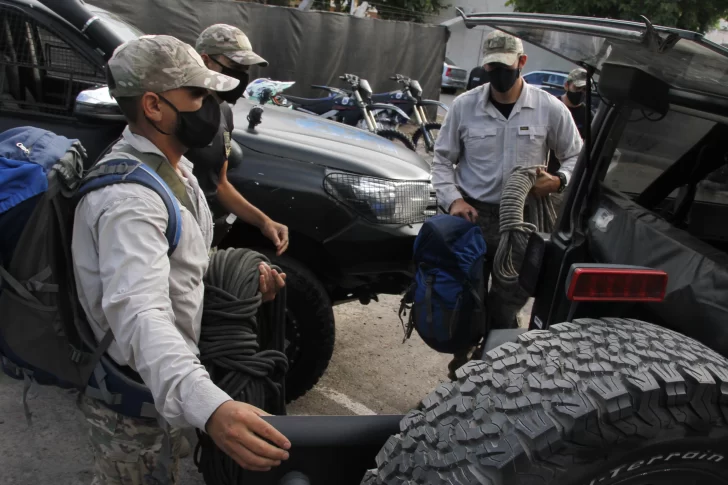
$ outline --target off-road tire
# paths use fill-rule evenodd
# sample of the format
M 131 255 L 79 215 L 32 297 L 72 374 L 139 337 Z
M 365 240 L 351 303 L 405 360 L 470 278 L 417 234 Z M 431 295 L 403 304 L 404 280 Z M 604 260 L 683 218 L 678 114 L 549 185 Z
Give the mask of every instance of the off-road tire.
M 409 150 L 415 151 L 415 146 L 411 138 L 407 135 L 397 130 L 391 129 L 381 129 L 376 132 L 376 134 L 384 138 L 395 141 L 399 141 L 403 143 Z
M 723 483 L 728 466 L 728 361 L 702 344 L 682 335 L 642 321 L 615 319 L 583 319 L 520 335 L 516 343 L 506 343 L 488 353 L 484 361 L 472 361 L 457 371 L 457 381 L 442 384 L 400 422 L 401 433 L 390 438 L 376 458 L 378 468 L 366 476 L 367 484 L 524 484 L 599 485 L 643 483 Z M 714 472 L 713 477 L 700 475 L 706 472 Z
M 434 142 L 437 137 L 433 137 L 433 150 L 428 150 L 426 144 L 426 140 L 424 134 L 423 127 L 420 127 L 412 136 L 412 141 L 416 148 L 417 148 L 421 139 L 425 153 L 430 153 L 434 151 Z M 439 123 L 430 122 L 425 124 L 424 129 L 430 132 L 434 130 L 440 131 L 443 126 Z
M 316 276 L 302 264 L 290 257 L 267 254 L 272 263 L 280 267 L 286 275 L 287 317 L 295 317 L 300 337 L 300 352 L 295 361 L 289 363 L 289 369 L 286 378 L 286 401 L 290 402 L 302 396 L 316 384 L 328 367 L 333 352 L 335 340 L 335 322 L 331 300 L 323 286 Z

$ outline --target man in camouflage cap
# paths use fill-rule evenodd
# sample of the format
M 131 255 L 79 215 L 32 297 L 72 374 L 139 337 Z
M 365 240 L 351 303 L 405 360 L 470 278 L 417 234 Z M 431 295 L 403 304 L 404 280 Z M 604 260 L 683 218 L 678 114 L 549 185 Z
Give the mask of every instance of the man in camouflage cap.
M 486 38 L 483 45 L 483 50 L 485 54 L 482 63 L 485 66 L 496 64 L 501 64 L 512 67 L 518 61 L 523 60 L 522 65 L 519 61 L 519 68 L 522 69 L 525 64 L 525 53 L 521 40 L 507 33 L 497 30 L 493 30 Z
M 198 52 L 210 56 L 223 55 L 232 61 L 243 66 L 259 65 L 263 67 L 268 66 L 268 62 L 260 56 L 253 52 L 252 46 L 248 38 L 239 28 L 225 24 L 216 24 L 207 28 L 201 33 L 196 42 L 195 47 Z
M 235 88 L 240 81 L 207 68 L 198 53 L 190 46 L 170 36 L 144 36 L 117 47 L 108 63 L 107 72 L 110 90 L 129 122 L 120 139 L 101 160 L 126 158 L 154 167 L 179 200 L 181 235 L 178 246 L 170 255 L 167 238 L 168 212 L 159 194 L 135 182 L 111 185 L 83 196 L 76 209 L 71 247 L 79 301 L 98 341 L 111 330 L 114 338 L 107 351 L 112 360 L 137 372 L 152 394 L 159 420 L 122 415 L 106 407 L 102 402 L 84 396 L 82 406 L 91 429 L 90 438 L 95 457 L 94 485 L 131 485 L 176 483 L 181 428 L 191 426 L 206 431 L 216 444 L 245 468 L 264 471 L 287 459 L 290 442 L 261 418 L 263 411 L 234 400 L 214 384 L 198 357 L 204 289 L 203 277 L 206 270 L 212 234 L 212 218 L 204 196 L 183 154 L 192 146 L 207 146 L 217 131 L 220 118 L 219 106 L 208 90 L 224 92 Z M 260 292 L 269 301 L 283 284 L 282 275 L 261 264 Z
M 561 100 L 569 110 L 577 126 L 580 135 L 583 139 L 585 135 L 586 111 L 585 99 L 586 95 L 587 73 L 585 69 L 581 68 L 575 68 L 570 72 L 564 85 L 565 93 L 561 96 Z
M 279 256 L 286 251 L 288 244 L 288 228 L 284 225 L 274 221 L 244 198 L 227 179 L 228 161 L 232 143 L 231 134 L 234 128 L 234 122 L 232 110 L 229 104 L 234 104 L 242 95 L 249 81 L 248 71 L 251 65 L 266 67 L 269 63 L 253 51 L 248 37 L 238 28 L 227 24 L 215 24 L 207 28 L 201 33 L 196 42 L 196 49 L 209 69 L 237 79 L 241 82 L 235 89 L 224 92 L 212 92 L 220 103 L 221 121 L 218 132 L 209 146 L 191 150 L 185 155 L 194 164 L 194 172 L 206 197 L 215 218 L 215 236 L 213 245 L 217 245 L 229 230 L 234 219 L 238 218 L 260 230 L 262 234 L 272 242 Z
M 500 229 L 500 206 L 502 190 L 515 167 L 536 167 L 537 178 L 531 192 L 539 198 L 562 192 L 566 186 L 582 146 L 578 133 L 567 109 L 556 97 L 526 83 L 520 74 L 528 61 L 521 40 L 501 31 L 490 32 L 484 42 L 482 63 L 490 82 L 463 93 L 453 102 L 437 138 L 432 171 L 432 182 L 436 190 L 438 201 L 452 215 L 462 217 L 481 226 L 488 250 L 484 270 L 486 279 L 490 277 L 501 236 Z M 529 298 L 523 290 L 500 280 L 494 276 L 487 297 L 489 328 L 512 328 L 519 325 L 519 313 Z M 545 169 L 549 149 L 553 149 L 564 162 L 557 174 L 550 174 Z M 456 354 L 449 366 L 451 378 L 455 378 L 455 370 L 467 362 L 469 355 L 468 351 Z M 522 255 L 513 250 L 514 264 L 518 267 Z

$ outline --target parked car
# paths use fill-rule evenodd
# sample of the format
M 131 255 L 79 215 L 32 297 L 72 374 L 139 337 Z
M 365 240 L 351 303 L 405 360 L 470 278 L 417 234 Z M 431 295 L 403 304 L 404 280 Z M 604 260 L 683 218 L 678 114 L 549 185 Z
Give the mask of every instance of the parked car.
M 366 304 L 380 293 L 401 293 L 412 281 L 411 255 L 414 239 L 424 219 L 437 208 L 429 179 L 429 166 L 413 152 L 374 134 L 281 107 L 266 105 L 261 124 L 249 131 L 246 116 L 255 103 L 242 99 L 235 105 L 236 121 L 228 177 L 246 198 L 274 219 L 289 226 L 291 246 L 284 256 L 275 258 L 272 245 L 257 230 L 238 221 L 220 245 L 250 247 L 269 255 L 287 274 L 287 352 L 291 365 L 286 384 L 287 399 L 295 399 L 312 387 L 326 369 L 333 351 L 335 331 L 332 305 L 355 299 Z M 78 1 L 0 0 L 0 131 L 23 125 L 40 127 L 67 137 L 81 139 L 91 163 L 119 136 L 126 122 L 105 86 L 104 62 L 121 42 L 142 35 L 140 31 L 109 12 Z
M 468 72 L 464 69 L 457 66 L 453 61 L 446 57 L 443 66 L 441 86 L 442 91 L 448 93 L 453 94 L 458 90 L 466 89 Z
M 565 92 L 563 87 L 567 79 L 569 73 L 562 71 L 534 71 L 523 75 L 524 80 L 528 83 L 545 91 L 557 97 L 562 96 Z
M 523 75 L 524 80 L 528 83 L 533 85 L 559 98 L 565 94 L 565 90 L 564 86 L 568 77 L 569 72 L 561 71 L 534 71 L 527 74 Z M 592 85 L 592 112 L 596 112 L 601 102 L 596 83 Z

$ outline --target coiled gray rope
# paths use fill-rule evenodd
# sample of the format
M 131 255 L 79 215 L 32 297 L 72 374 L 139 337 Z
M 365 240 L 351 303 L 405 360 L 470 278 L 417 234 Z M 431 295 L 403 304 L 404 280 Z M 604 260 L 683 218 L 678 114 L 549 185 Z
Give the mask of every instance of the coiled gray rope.
M 239 248 L 218 251 L 213 254 L 205 278 L 205 295 L 201 336 L 199 344 L 201 359 L 215 384 L 230 395 L 233 399 L 253 405 L 273 414 L 285 414 L 285 399 L 284 380 L 289 363 L 284 351 L 285 339 L 285 287 L 280 291 L 272 302 L 263 304 L 259 286 L 260 273 L 258 267 L 261 262 L 269 263 L 268 259 L 254 251 Z M 198 444 L 195 450 L 195 462 L 207 485 L 237 485 L 250 480 L 248 473 L 241 468 L 226 454 L 217 447 L 209 436 L 198 430 Z
M 526 167 L 518 166 L 513 171 L 503 188 L 499 212 L 500 218 L 500 242 L 494 259 L 493 276 L 506 285 L 517 285 L 521 263 L 531 233 L 535 231 L 542 232 L 552 232 L 557 216 L 551 196 L 537 197 L 529 193 L 537 180 L 536 167 Z M 524 221 L 524 212 L 527 214 Z

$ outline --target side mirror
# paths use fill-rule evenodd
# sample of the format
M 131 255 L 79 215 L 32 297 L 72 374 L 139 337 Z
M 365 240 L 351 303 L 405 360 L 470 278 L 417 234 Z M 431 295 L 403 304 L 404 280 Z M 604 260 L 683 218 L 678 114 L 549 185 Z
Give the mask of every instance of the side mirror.
M 76 98 L 73 112 L 77 117 L 101 121 L 116 121 L 125 122 L 125 118 L 117 103 L 111 96 L 107 86 L 103 86 L 98 88 L 88 89 L 80 92 Z

